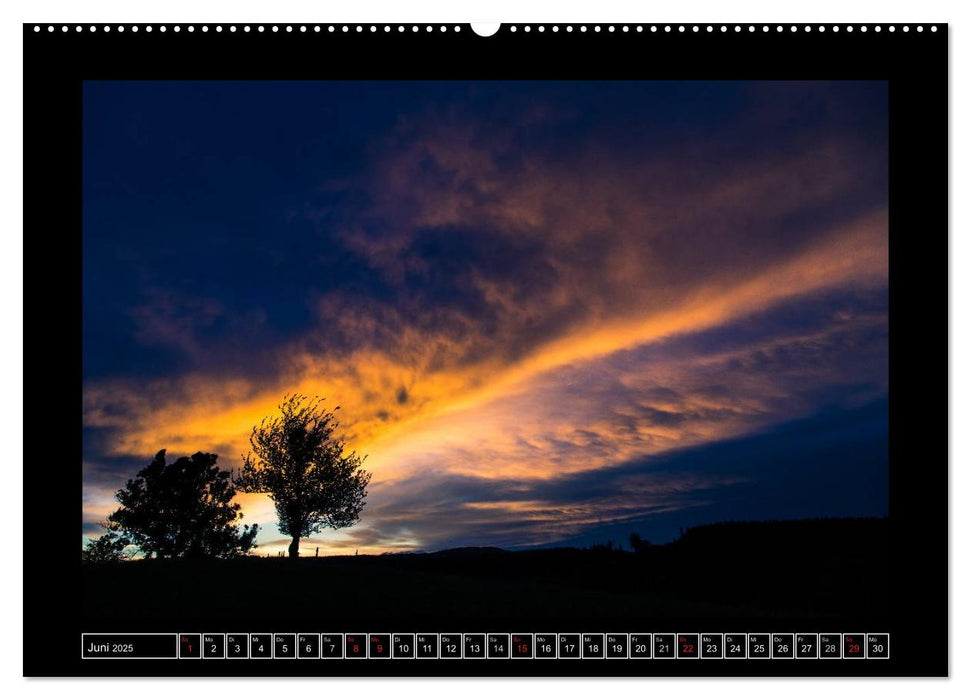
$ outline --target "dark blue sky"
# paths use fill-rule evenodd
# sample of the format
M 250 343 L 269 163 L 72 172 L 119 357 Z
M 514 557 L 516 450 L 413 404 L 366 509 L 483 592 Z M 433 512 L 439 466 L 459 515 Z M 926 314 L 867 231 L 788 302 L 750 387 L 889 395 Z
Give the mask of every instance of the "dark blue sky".
M 84 88 L 84 456 L 86 533 L 111 509 L 113 491 L 156 452 L 216 451 L 226 469 L 238 464 L 249 429 L 290 390 L 321 395 L 341 407 L 348 440 L 375 473 L 369 508 L 358 528 L 320 537 L 323 547 L 432 548 L 470 543 L 524 546 L 589 536 L 636 521 L 642 534 L 663 537 L 677 522 L 727 518 L 882 514 L 886 509 L 886 455 L 874 449 L 886 433 L 886 328 L 887 93 L 884 83 L 788 83 L 88 82 Z M 268 526 L 261 540 L 271 550 L 278 539 L 265 498 L 246 497 L 246 515 Z M 848 427 L 838 435 L 799 427 L 834 420 Z M 742 446 L 773 458 L 741 460 Z

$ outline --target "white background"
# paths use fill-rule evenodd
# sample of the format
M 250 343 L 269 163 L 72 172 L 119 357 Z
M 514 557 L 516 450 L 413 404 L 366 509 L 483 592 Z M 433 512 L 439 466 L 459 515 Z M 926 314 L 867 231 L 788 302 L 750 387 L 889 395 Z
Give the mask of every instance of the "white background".
M 969 440 L 967 436 L 971 383 L 965 360 L 971 349 L 971 263 L 968 225 L 969 163 L 968 132 L 971 128 L 968 3 L 929 0 L 858 2 L 844 0 L 762 1 L 751 0 L 655 3 L 616 0 L 558 1 L 499 0 L 466 2 L 454 0 L 355 0 L 341 3 L 300 0 L 205 2 L 201 0 L 6 1 L 0 9 L 0 66 L 4 96 L 0 113 L 0 209 L 7 223 L 0 230 L 0 307 L 3 340 L 0 344 L 0 430 L 6 489 L 3 506 L 6 519 L 0 598 L 0 666 L 3 697 L 56 698 L 110 698 L 114 700 L 221 696 L 238 700 L 285 695 L 289 698 L 442 698 L 472 700 L 516 697 L 599 700 L 656 695 L 684 698 L 841 698 L 971 697 L 971 641 L 968 539 L 971 508 L 967 508 Z M 958 435 L 951 446 L 951 589 L 950 680 L 561 680 L 206 680 L 26 680 L 22 678 L 22 505 L 23 425 L 43 418 L 22 415 L 24 383 L 23 367 L 22 124 L 22 22 L 302 22 L 432 22 L 474 22 L 771 23 L 890 22 L 950 23 L 951 84 L 951 173 L 950 281 L 951 299 L 950 434 Z M 55 320 L 60 310 L 52 299 L 49 314 Z M 63 596 L 77 596 L 78 592 L 65 589 Z M 54 248 L 60 232 L 51 231 Z M 933 329 L 935 345 L 942 329 Z

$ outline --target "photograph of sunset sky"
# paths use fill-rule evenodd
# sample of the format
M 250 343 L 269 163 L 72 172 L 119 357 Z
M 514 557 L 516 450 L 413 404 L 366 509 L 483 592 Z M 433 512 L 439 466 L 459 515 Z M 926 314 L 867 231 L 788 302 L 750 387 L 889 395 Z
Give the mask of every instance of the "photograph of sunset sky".
M 299 604 L 336 575 L 352 577 L 369 616 L 400 609 L 446 616 L 455 610 L 507 615 L 582 614 L 831 615 L 881 609 L 887 594 L 876 583 L 866 591 L 837 586 L 837 575 L 879 578 L 888 558 L 888 86 L 882 82 L 138 82 L 106 81 L 83 84 L 83 492 L 81 538 L 86 610 L 93 615 L 162 615 L 199 604 L 184 594 L 202 579 L 242 570 L 255 581 L 293 580 L 291 603 Z M 750 590 L 769 571 L 796 579 L 797 595 Z M 158 586 L 164 593 L 118 611 L 119 587 Z M 715 592 L 697 580 L 712 565 L 739 573 Z M 239 608 L 230 595 L 196 612 L 215 616 Z M 396 597 L 379 593 L 390 575 L 398 584 Z

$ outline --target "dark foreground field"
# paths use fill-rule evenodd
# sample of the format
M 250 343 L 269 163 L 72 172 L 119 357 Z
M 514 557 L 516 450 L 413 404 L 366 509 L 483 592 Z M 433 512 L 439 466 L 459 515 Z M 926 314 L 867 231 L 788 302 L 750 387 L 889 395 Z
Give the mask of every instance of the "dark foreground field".
M 278 558 L 247 558 L 225 561 L 139 561 L 84 567 L 83 611 L 86 617 L 98 619 L 278 619 L 283 615 L 303 615 L 318 619 L 399 619 L 403 616 L 442 620 L 476 617 L 486 618 L 575 619 L 707 617 L 711 618 L 879 616 L 887 607 L 888 521 L 881 519 L 826 519 L 754 523 L 725 523 L 689 529 L 679 540 L 638 553 L 606 550 L 551 549 L 514 551 L 487 548 L 459 549 L 427 554 L 306 558 L 294 561 Z

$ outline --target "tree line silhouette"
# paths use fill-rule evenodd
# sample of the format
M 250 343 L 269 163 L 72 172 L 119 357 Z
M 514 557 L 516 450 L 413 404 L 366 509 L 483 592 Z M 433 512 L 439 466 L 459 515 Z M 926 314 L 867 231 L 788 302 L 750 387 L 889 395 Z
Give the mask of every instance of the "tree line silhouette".
M 199 452 L 166 465 L 166 450 L 160 450 L 149 464 L 115 494 L 120 506 L 102 523 L 106 533 L 88 543 L 81 555 L 88 562 L 118 561 L 131 558 L 131 547 L 147 558 L 193 558 L 242 556 L 255 546 L 258 525 L 241 525 L 241 505 L 232 502 L 237 493 L 267 493 L 274 502 L 280 531 L 291 538 L 289 557 L 299 557 L 300 540 L 326 528 L 343 528 L 357 523 L 364 507 L 371 474 L 362 469 L 363 458 L 352 451 L 345 453 L 346 444 L 334 434 L 339 424 L 334 413 L 323 408 L 322 399 L 295 394 L 285 396 L 277 414 L 266 418 L 250 432 L 251 453 L 245 455 L 238 475 L 218 468 L 216 454 Z

